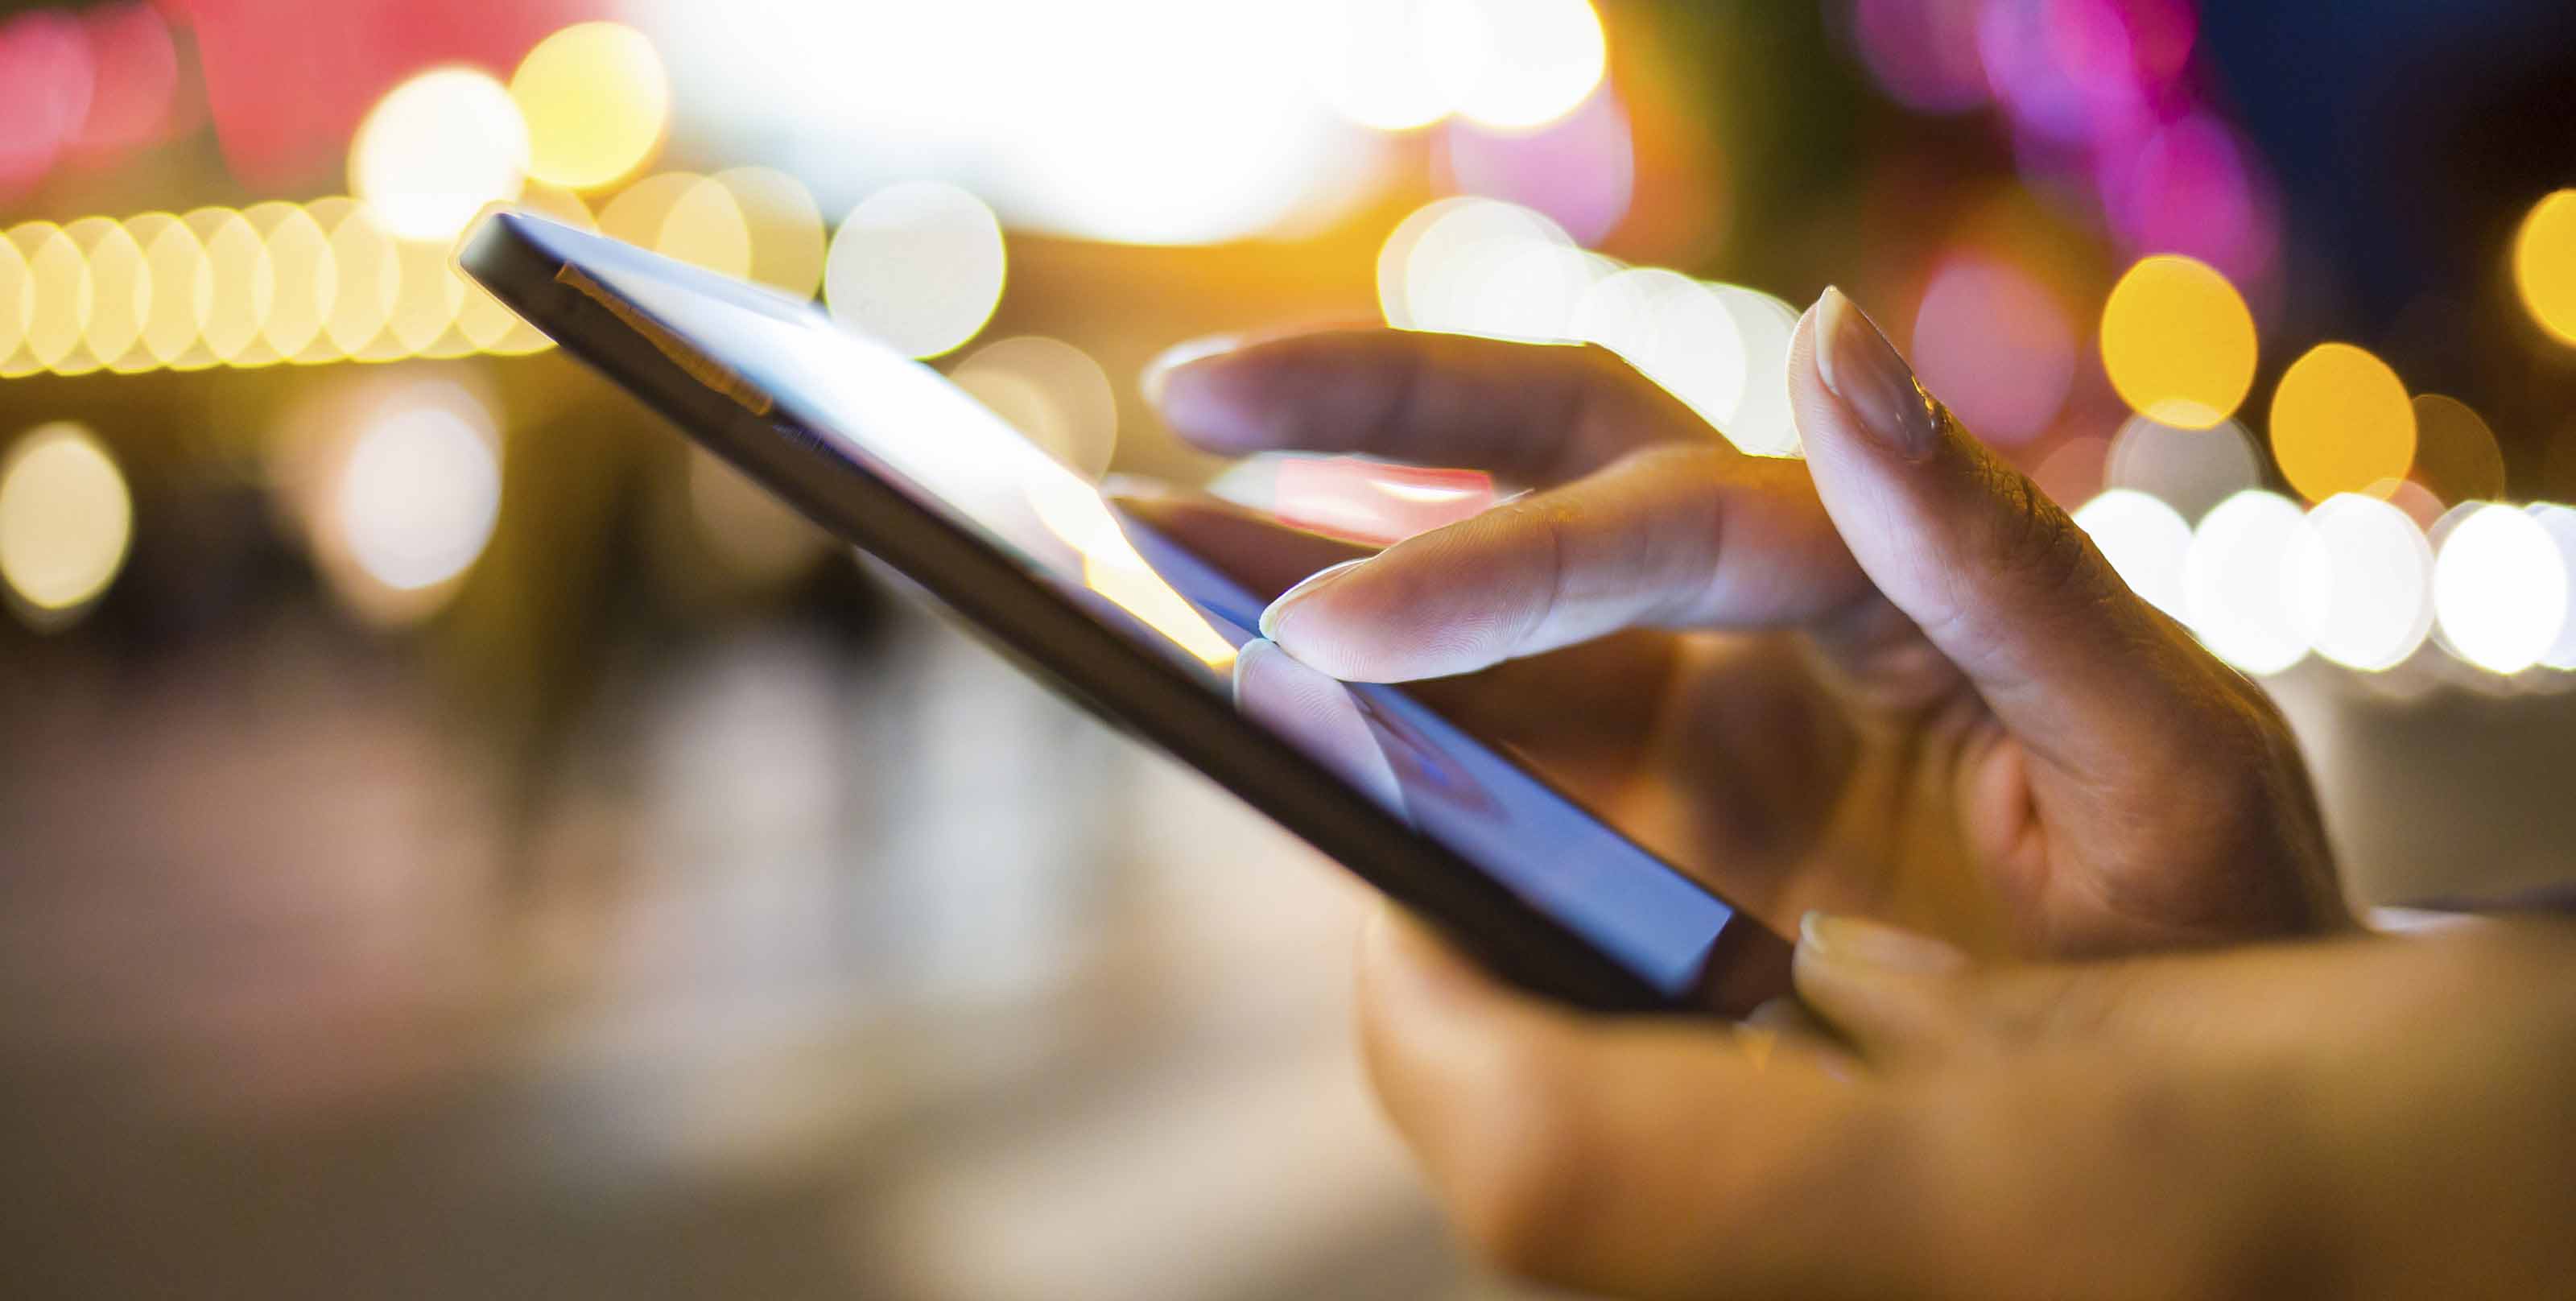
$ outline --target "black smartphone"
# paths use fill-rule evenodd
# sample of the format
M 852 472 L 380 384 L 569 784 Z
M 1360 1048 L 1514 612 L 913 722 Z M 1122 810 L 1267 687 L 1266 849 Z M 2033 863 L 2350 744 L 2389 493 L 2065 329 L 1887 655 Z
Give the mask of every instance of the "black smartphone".
M 1602 1011 L 1712 1010 L 1720 983 L 1781 953 L 1780 941 L 1709 890 L 1627 838 L 1504 752 L 1482 742 L 1396 686 L 1340 683 L 1304 667 L 1256 632 L 1262 602 L 1211 566 L 1133 519 L 934 370 L 838 328 L 811 306 L 527 213 L 499 209 L 484 217 L 458 253 L 463 269 L 524 318 L 824 528 L 876 556 L 947 605 L 1042 680 L 1198 769 L 1441 929 L 1496 972 L 1532 990 Z

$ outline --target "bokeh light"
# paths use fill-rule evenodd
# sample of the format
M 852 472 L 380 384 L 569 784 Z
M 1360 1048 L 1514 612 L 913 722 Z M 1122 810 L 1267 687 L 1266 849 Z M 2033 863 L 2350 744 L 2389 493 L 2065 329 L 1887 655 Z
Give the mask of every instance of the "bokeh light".
M 2103 310 L 2100 346 L 2111 383 L 2133 410 L 2169 427 L 2205 430 L 2232 416 L 2250 391 L 2256 370 L 2258 345 L 2253 316 L 2234 286 L 2214 268 L 2185 256 L 2161 255 L 2140 260 L 2117 283 Z
M 1728 429 L 1747 392 L 1749 373 L 1744 330 L 1725 299 L 1710 286 L 1669 270 L 1640 268 L 1621 271 L 1596 283 L 1581 302 L 1574 323 L 1575 336 L 1610 349 L 1687 404 L 1722 432 Z
M 277 202 L 258 204 L 244 211 L 244 219 L 263 235 L 274 285 L 270 308 L 260 326 L 260 339 L 277 360 L 295 360 L 319 339 L 325 347 L 317 359 L 336 360 L 338 355 L 324 331 L 340 294 L 339 273 L 330 237 L 308 211 L 297 205 Z
M 18 352 L 0 362 L 0 377 L 27 374 L 57 366 L 79 349 L 92 311 L 94 287 L 88 262 L 73 239 L 61 227 L 48 222 L 30 222 L 11 228 L 7 235 L 25 264 L 32 307 Z
M 853 210 L 833 238 L 826 261 L 824 296 L 834 319 L 913 357 L 934 357 L 957 349 L 978 334 L 999 304 L 1007 276 L 1003 231 L 991 209 L 969 192 L 946 183 L 923 181 L 894 184 L 871 195 Z
M 1591 264 L 1560 226 L 1537 211 L 1499 200 L 1465 198 L 1435 202 L 1400 224 L 1380 252 L 1382 307 L 1390 324 L 1403 328 L 1526 340 L 1562 340 L 1593 277 Z M 1400 291 L 1388 294 L 1388 262 L 1400 259 Z M 1414 219 L 1427 214 L 1431 219 L 1417 226 Z
M 672 95 L 668 76 L 648 37 L 621 23 L 598 21 L 567 27 L 542 40 L 523 60 L 507 87 L 525 124 L 529 145 L 528 176 L 572 191 L 602 188 L 642 168 L 659 148 L 669 125 Z
M 2186 568 L 2193 540 L 2193 526 L 2169 505 L 2153 496 L 2130 489 L 2110 489 L 2089 500 L 2072 515 L 2135 594 L 2178 620 L 2186 616 Z
M 805 184 L 787 173 L 763 167 L 742 167 L 719 172 L 712 179 L 732 197 L 749 239 L 750 261 L 747 278 L 800 299 L 812 299 L 821 289 L 828 253 L 829 235 L 819 206 Z
M 1589 0 L 1432 0 L 1427 16 L 1432 32 L 1430 47 L 1433 77 L 1460 115 L 1486 125 L 1510 129 L 1536 128 L 1572 112 L 1601 83 L 1606 67 L 1606 37 Z
M 392 318 L 403 288 L 403 261 L 397 243 L 368 206 L 345 198 L 321 200 L 308 211 L 324 232 L 332 253 L 337 290 L 322 326 L 330 346 L 346 357 L 371 358 L 377 355 L 377 344 Z
M 254 345 L 275 299 L 276 279 L 268 245 L 241 212 L 223 208 L 200 208 L 181 218 L 205 250 L 209 272 L 209 306 L 199 337 L 200 350 L 178 364 L 183 368 L 232 363 Z
M 88 114 L 96 86 L 97 67 L 81 21 L 65 12 L 39 9 L 0 20 L 0 124 L 0 194 L 30 188 L 43 180 L 65 148 L 73 143 Z
M 1097 481 L 1108 469 L 1117 439 L 1117 401 L 1112 381 L 1096 360 L 1067 342 L 1039 336 L 1022 336 L 989 343 L 966 357 L 949 377 L 1060 462 L 1088 480 Z
M 2529 514 L 2505 505 L 2487 504 L 2473 508 L 2449 525 L 2440 545 L 2434 575 L 2434 600 L 2444 641 L 2461 659 L 2497 674 L 2514 674 L 2530 668 L 2556 648 L 2566 624 L 2569 606 L 2569 569 L 2550 530 Z
M 2307 554 L 2299 544 L 2307 522 L 2299 506 L 2278 494 L 2252 489 L 2232 496 L 2212 509 L 2195 529 L 2185 566 L 2185 620 L 2213 653 L 2247 673 L 2265 675 L 2283 672 L 2305 658 L 2310 647 L 2297 593 L 2309 586 L 2315 575 L 2293 575 L 2292 557 Z
M 2570 595 L 2567 613 L 2558 639 L 2539 661 L 2543 666 L 2560 671 L 2576 670 L 2576 508 L 2554 503 L 2540 503 L 2526 507 L 2526 512 L 2549 534 L 2559 553 L 2564 570 L 2568 574 Z
M 1709 284 L 1736 325 L 1744 356 L 1745 378 L 1742 396 L 1721 429 L 1738 449 L 1754 455 L 1791 456 L 1800 454 L 1801 442 L 1789 396 L 1787 363 L 1800 311 L 1774 295 L 1740 285 Z
M 2293 488 L 2316 502 L 2340 493 L 2364 491 L 2380 480 L 2405 477 L 2414 460 L 2416 441 L 2415 413 L 2403 382 L 2389 366 L 2370 352 L 2348 344 L 2326 343 L 2299 357 L 2282 377 L 2271 407 L 2270 432 L 2274 457 Z
M 752 232 L 734 192 L 711 178 L 701 178 L 682 189 L 663 218 L 654 248 L 665 256 L 737 279 L 748 279 L 753 263 Z
M 2535 321 L 2560 341 L 2576 347 L 2576 189 L 2562 189 L 2540 200 L 2523 221 L 2514 245 L 2513 274 L 2522 302 Z
M 2138 415 L 2127 421 L 2112 439 L 2101 468 L 2103 486 L 2141 491 L 2160 498 L 2189 520 L 2199 520 L 2222 501 L 2263 483 L 2262 458 L 2248 431 L 2232 419 L 2208 429 L 2177 429 Z
M 1312 68 L 1317 92 L 1337 112 L 1356 125 L 1383 131 L 1409 131 L 1440 121 L 1452 111 L 1453 102 L 1435 74 L 1431 12 L 1436 0 L 1314 0 Z
M 516 199 L 523 190 L 530 163 L 529 130 L 507 88 L 483 71 L 451 67 L 424 72 L 390 90 L 360 125 L 350 152 L 351 193 L 373 206 L 389 231 L 400 240 L 446 243 L 454 240 L 486 204 Z
M 1501 130 L 1463 121 L 1453 123 L 1441 134 L 1437 160 L 1450 187 L 1461 193 L 1504 200 L 1543 213 L 1579 244 L 1592 247 L 1608 237 L 1626 216 L 1635 193 L 1636 148 L 1627 111 L 1616 95 L 1604 91 L 1562 119 L 1535 130 Z
M 34 289 L 28 265 L 13 239 L 0 237 L 0 373 L 5 373 L 8 363 L 24 341 L 34 309 Z
M 1982 440 L 2004 444 L 2024 443 L 2044 432 L 2062 409 L 2073 377 L 2077 343 L 2066 315 L 2050 290 L 2016 267 L 1971 253 L 1949 259 L 1935 272 L 1921 300 L 1912 336 L 1911 357 L 1927 388 L 1946 403 Z
M 138 342 L 150 314 L 153 285 L 143 248 L 122 224 L 104 216 L 74 220 L 63 231 L 87 263 L 91 285 L 91 309 L 78 347 L 54 366 L 58 373 L 73 374 L 95 370 L 122 359 Z
M 117 363 L 121 370 L 173 365 L 194 347 L 212 307 L 213 273 L 202 244 L 185 223 L 168 213 L 144 213 L 125 222 L 126 228 L 142 248 L 152 291 L 139 339 L 140 354 Z
M 58 626 L 105 590 L 121 568 L 131 545 L 133 514 L 131 496 L 116 462 L 85 427 L 59 422 L 29 431 L 0 460 L 0 573 L 30 622 L 43 629 Z
M 488 434 L 446 403 L 399 403 L 378 414 L 354 438 L 338 481 L 332 515 L 342 530 L 349 555 L 370 578 L 397 592 L 417 591 L 452 580 L 469 568 L 487 543 L 497 519 L 501 489 L 497 454 Z
M 2506 479 L 2502 453 L 2493 431 L 2474 409 L 2455 399 L 2439 394 L 2421 394 L 2411 400 L 2418 432 L 2411 476 L 2445 503 L 2498 499 L 2505 495 Z M 2374 488 L 2371 495 L 2387 496 Z
M 167 20 L 150 3 L 130 2 L 95 7 L 82 14 L 94 67 L 92 92 L 77 134 L 70 143 L 74 152 L 94 159 L 156 143 L 170 133 L 180 80 L 178 51 Z
M 2308 516 L 2308 528 L 2296 544 L 2309 554 L 2293 558 L 2292 571 L 2308 581 L 2293 593 L 2318 655 L 2334 663 L 2366 671 L 2384 670 L 2407 660 L 2423 643 L 2433 628 L 2433 552 L 2419 524 L 2398 507 L 2373 496 L 2340 493 L 2317 506 Z
M 1985 0 L 1858 0 L 1853 13 L 1852 35 L 1862 59 L 1889 95 L 1912 110 L 1934 114 L 1960 112 L 1984 105 L 1990 96 L 1978 45 L 1978 20 Z

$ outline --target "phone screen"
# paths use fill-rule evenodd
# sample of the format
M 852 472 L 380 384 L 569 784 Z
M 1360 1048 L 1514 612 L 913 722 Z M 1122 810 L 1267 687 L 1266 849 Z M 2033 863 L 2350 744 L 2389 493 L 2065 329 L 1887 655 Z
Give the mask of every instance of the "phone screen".
M 1092 486 L 932 369 L 843 331 L 812 309 L 745 289 L 716 292 L 670 272 L 662 259 L 616 242 L 567 231 L 541 237 L 567 270 L 650 317 L 636 328 L 676 336 L 707 385 L 775 420 L 990 545 L 1046 588 L 1233 706 L 1273 743 L 1297 749 L 1411 828 L 1487 875 L 1669 998 L 1681 1001 L 1696 988 L 1735 910 L 1521 766 L 1395 686 L 1341 683 L 1305 667 L 1256 632 L 1262 602 L 1199 558 L 1121 513 Z

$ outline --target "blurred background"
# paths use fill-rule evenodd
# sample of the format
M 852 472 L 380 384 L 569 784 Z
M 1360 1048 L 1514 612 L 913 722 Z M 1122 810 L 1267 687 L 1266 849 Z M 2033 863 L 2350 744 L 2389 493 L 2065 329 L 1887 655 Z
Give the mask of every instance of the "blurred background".
M 1960 412 L 2074 510 L 2134 584 L 2284 699 L 2316 764 L 2356 894 L 2373 902 L 2528 892 L 2575 876 L 2576 619 L 2576 280 L 2576 11 L 2552 0 L 2314 5 L 2180 0 L 940 0 L 123 0 L 0 6 L 0 1108 L 0 1222 L 12 1295 L 1176 1297 L 1515 1296 L 1459 1258 L 1361 1091 L 1343 1020 L 1356 887 L 1252 813 L 1032 686 L 567 359 L 448 269 L 451 241 L 485 203 L 507 199 L 790 292 L 940 368 L 1074 466 L 1198 481 L 1363 536 L 1421 527 L 1421 480 L 1363 465 L 1225 467 L 1182 448 L 1145 411 L 1131 377 L 1160 348 L 1209 332 L 1338 319 L 1612 346 L 1754 453 L 1796 455 L 1779 373 L 1791 322 L 1827 282 L 1856 294 Z

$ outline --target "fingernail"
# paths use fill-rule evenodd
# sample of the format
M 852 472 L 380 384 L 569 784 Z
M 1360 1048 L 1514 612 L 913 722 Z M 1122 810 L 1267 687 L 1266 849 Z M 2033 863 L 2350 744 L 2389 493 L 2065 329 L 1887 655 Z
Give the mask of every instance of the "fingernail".
M 1800 950 L 1833 962 L 1878 968 L 1895 974 L 1934 975 L 1958 971 L 1969 963 L 1965 954 L 1947 943 L 1918 933 L 1851 917 L 1835 916 L 1812 910 L 1804 915 L 1800 924 Z
M 1242 342 L 1238 335 L 1222 334 L 1202 337 L 1172 346 L 1158 355 L 1146 365 L 1139 378 L 1140 391 L 1150 405 L 1160 407 L 1169 374 L 1174 370 L 1192 362 L 1235 350 Z
M 1311 596 L 1320 589 L 1344 576 L 1356 567 L 1367 562 L 1372 557 L 1362 557 L 1332 565 L 1311 575 L 1284 592 L 1264 610 L 1259 621 L 1259 630 L 1263 637 L 1276 641 L 1285 618 L 1293 605 Z
M 1909 460 L 1922 460 L 1936 447 L 1939 433 L 1932 402 L 1901 355 L 1859 307 L 1837 289 L 1828 287 L 1818 302 L 1815 355 L 1824 385 L 1839 398 L 1864 430 L 1886 447 Z

